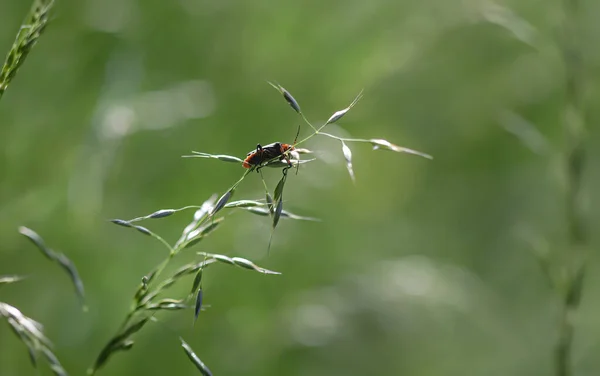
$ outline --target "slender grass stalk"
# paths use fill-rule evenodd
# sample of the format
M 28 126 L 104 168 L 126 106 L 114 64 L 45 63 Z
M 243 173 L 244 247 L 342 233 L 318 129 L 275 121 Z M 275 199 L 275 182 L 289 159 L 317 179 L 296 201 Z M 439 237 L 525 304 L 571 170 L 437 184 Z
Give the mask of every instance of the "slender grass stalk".
M 216 254 L 202 253 L 202 260 L 183 265 L 171 275 L 159 282 L 159 277 L 168 265 L 184 250 L 191 247 L 212 233 L 223 221 L 224 217 L 215 218 L 215 214 L 224 208 L 241 210 L 251 207 L 259 206 L 263 203 L 250 200 L 243 200 L 235 202 L 229 202 L 233 191 L 249 171 L 244 174 L 218 201 L 215 196 L 198 206 L 188 206 L 177 209 L 162 209 L 148 215 L 134 218 L 130 220 L 114 219 L 110 221 L 120 226 L 134 229 L 143 234 L 154 238 L 165 246 L 169 252 L 167 258 L 145 276 L 134 295 L 130 309 L 116 333 L 106 344 L 88 371 L 90 375 L 95 374 L 109 359 L 113 354 L 131 349 L 134 344 L 132 337 L 145 326 L 148 321 L 159 311 L 183 310 L 194 307 L 194 323 L 202 308 L 202 276 L 205 268 L 216 263 L 227 264 L 251 270 L 263 274 L 276 275 L 280 273 L 260 267 L 247 259 Z M 188 209 L 196 209 L 192 221 L 184 229 L 181 236 L 172 246 L 163 238 L 149 229 L 134 224 L 143 221 L 163 218 Z M 164 298 L 159 297 L 175 284 L 180 282 L 183 278 L 195 275 L 190 293 L 187 297 L 182 299 Z M 287 216 L 291 219 L 306 219 L 302 217 Z M 195 299 L 194 306 L 187 303 Z
M 568 233 L 568 251 L 570 260 L 568 278 L 561 304 L 558 339 L 555 349 L 555 376 L 569 376 L 573 374 L 572 350 L 574 337 L 574 316 L 580 304 L 586 267 L 588 240 L 588 231 L 586 227 L 586 220 L 582 202 L 583 186 L 583 173 L 586 159 L 584 141 L 585 137 L 584 92 L 583 82 L 584 68 L 582 50 L 580 45 L 581 35 L 579 30 L 580 8 L 579 0 L 563 0 L 563 7 L 565 16 L 564 25 L 563 55 L 565 70 L 565 111 L 564 128 L 566 140 L 565 166 L 566 170 L 565 208 Z
M 157 283 L 159 276 L 178 254 L 195 244 L 214 231 L 226 217 L 215 217 L 224 209 L 241 209 L 260 216 L 270 216 L 272 220 L 271 232 L 267 252 L 269 251 L 274 231 L 282 218 L 314 221 L 314 218 L 299 216 L 283 209 L 283 195 L 289 169 L 296 167 L 305 162 L 299 159 L 299 154 L 310 153 L 305 149 L 296 149 L 297 146 L 320 134 L 340 141 L 344 147 L 344 154 L 348 163 L 349 172 L 353 175 L 350 150 L 344 142 L 363 143 L 370 144 L 373 148 L 414 154 L 430 159 L 429 155 L 395 145 L 383 139 L 355 139 L 341 138 L 321 131 L 325 126 L 341 119 L 361 98 L 362 92 L 345 108 L 336 112 L 324 123 L 318 127 L 311 124 L 302 112 L 298 103 L 290 93 L 279 85 L 270 84 L 280 92 L 288 103 L 313 130 L 311 134 L 284 150 L 282 145 L 279 153 L 267 154 L 270 158 L 246 169 L 238 180 L 225 191 L 217 200 L 215 195 L 199 206 L 188 206 L 178 209 L 162 209 L 148 215 L 134 218 L 130 220 L 114 219 L 110 221 L 120 226 L 134 229 L 143 234 L 155 238 L 169 250 L 169 254 L 165 260 L 144 277 L 134 296 L 131 308 L 117 332 L 103 348 L 88 373 L 92 375 L 103 366 L 114 353 L 130 349 L 134 343 L 131 337 L 143 328 L 158 310 L 176 310 L 190 308 L 186 303 L 194 298 L 194 324 L 203 306 L 204 291 L 202 287 L 202 278 L 204 269 L 212 264 L 221 263 L 231 265 L 269 275 L 277 275 L 281 273 L 263 268 L 244 258 L 203 252 L 198 253 L 204 260 L 183 266 L 169 277 Z M 282 177 L 271 195 L 264 179 L 262 179 L 265 190 L 265 202 L 246 199 L 231 201 L 237 188 L 252 171 L 262 172 L 261 167 L 271 167 L 282 168 Z M 178 240 L 172 246 L 160 236 L 149 229 L 138 225 L 140 221 L 162 218 L 190 208 L 196 209 L 192 221 L 186 226 Z M 163 293 L 182 278 L 189 275 L 195 275 L 190 292 L 186 299 L 164 299 L 157 301 L 158 296 Z M 243 163 L 243 159 L 228 155 L 193 152 L 188 157 L 215 159 L 224 162 Z M 187 355 L 203 374 L 208 375 L 212 373 L 182 339 L 182 345 Z
M 8 86 L 25 60 L 31 50 L 43 32 L 49 20 L 49 13 L 54 3 L 54 0 L 34 0 L 32 7 L 24 22 L 20 28 L 13 44 L 7 55 L 0 74 L 0 100 Z

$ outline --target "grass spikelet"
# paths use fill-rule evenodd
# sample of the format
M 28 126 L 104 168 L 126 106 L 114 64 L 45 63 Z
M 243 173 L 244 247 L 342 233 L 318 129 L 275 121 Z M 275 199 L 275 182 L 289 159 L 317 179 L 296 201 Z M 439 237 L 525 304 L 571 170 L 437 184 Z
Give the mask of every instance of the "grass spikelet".
M 131 226 L 141 233 L 145 235 L 152 236 L 153 236 L 153 233 L 148 229 L 142 226 L 140 226 L 134 225 L 136 226 Z
M 280 198 L 277 202 L 276 208 L 273 217 L 273 221 L 272 228 L 275 229 L 280 219 L 283 208 L 283 201 L 281 197 Z
M 67 376 L 67 374 L 60 362 L 53 352 L 48 348 L 44 347 L 40 349 L 42 353 L 46 359 L 51 369 L 56 376 Z
M 25 279 L 25 277 L 16 275 L 3 275 L 5 276 L 0 276 L 0 285 L 7 284 L 9 284 L 21 281 L 21 280 Z
M 362 95 L 363 91 L 361 89 L 361 91 L 355 98 L 349 106 L 342 110 L 338 111 L 337 111 L 329 118 L 325 124 L 326 125 L 331 124 L 338 121 L 339 120 L 351 109 L 355 106 L 362 97 Z
M 200 268 L 196 273 L 192 286 L 190 293 L 190 295 L 194 293 L 194 292 L 198 290 L 202 280 L 203 272 L 203 268 Z
M 169 299 L 164 299 L 156 303 L 150 304 L 146 306 L 146 310 L 180 310 L 187 309 L 190 307 L 181 300 Z
M 192 231 L 196 229 L 200 224 L 213 210 L 217 196 L 218 195 L 214 194 L 200 206 L 200 208 L 195 211 L 192 221 L 185 227 L 179 239 L 175 244 L 174 248 L 176 249 L 184 242 L 188 239 L 188 234 Z
M 177 211 L 173 209 L 163 209 L 158 211 L 157 211 L 149 215 L 148 218 L 156 219 L 159 218 L 163 218 L 171 215 L 175 213 Z
M 244 258 L 237 257 L 233 257 L 232 260 L 235 264 L 236 265 L 247 269 L 256 271 L 263 274 L 268 274 L 279 275 L 282 273 L 263 268 L 258 266 L 252 262 Z
M 201 307 L 202 309 L 203 292 L 201 288 L 198 288 L 196 295 L 195 303 L 194 316 L 194 325 L 200 313 Z
M 204 238 L 217 229 L 223 219 L 222 217 L 216 219 L 209 223 L 208 223 L 189 233 L 185 242 L 182 244 L 183 248 L 189 248 L 195 245 Z
M 44 336 L 42 325 L 36 321 L 22 314 L 20 310 L 8 304 L 0 302 L 0 316 L 5 318 L 13 331 L 25 345 L 27 347 L 31 362 L 35 368 L 37 365 L 37 354 L 41 352 L 47 360 L 55 375 L 66 376 L 67 374 L 58 359 L 51 350 L 51 342 Z
M 181 157 L 186 158 L 200 158 L 215 159 L 226 162 L 235 163 L 241 163 L 244 161 L 243 160 L 239 158 L 234 156 L 226 155 L 221 154 L 217 155 L 206 153 L 194 151 L 192 151 L 192 155 L 185 155 Z
M 369 142 L 373 145 L 373 149 L 376 150 L 380 149 L 393 151 L 398 152 L 411 154 L 423 157 L 429 159 L 434 159 L 431 155 L 424 153 L 411 149 L 403 147 L 393 144 L 386 140 L 380 139 L 370 139 Z
M 43 32 L 49 20 L 49 14 L 54 2 L 53 0 L 35 0 L 29 13 L 24 23 L 20 28 L 13 44 L 7 55 L 4 63 L 0 72 L 0 99 L 24 62 L 29 53 Z
M 266 201 L 268 209 L 269 214 L 272 215 L 274 214 L 274 203 L 273 199 L 268 191 L 268 189 L 265 193 L 266 197 Z
M 120 219 L 111 219 L 109 221 L 120 226 L 127 227 L 133 227 L 133 225 L 128 221 Z
M 84 285 L 74 264 L 68 257 L 61 253 L 56 252 L 46 246 L 42 238 L 34 231 L 26 227 L 23 226 L 19 227 L 19 232 L 26 237 L 49 259 L 58 263 L 68 274 L 71 279 L 82 307 L 84 311 L 87 310 L 85 303 Z
M 197 254 L 202 255 L 208 259 L 213 259 L 217 261 L 222 263 L 236 266 L 256 271 L 263 274 L 281 274 L 281 273 L 263 268 L 255 264 L 249 260 L 239 257 L 230 257 L 220 254 L 215 254 L 200 252 Z
M 19 232 L 26 237 L 50 260 L 54 260 L 56 256 L 54 252 L 47 247 L 46 246 L 42 238 L 35 232 L 27 227 L 21 226 L 19 228 Z
M 181 345 L 184 351 L 190 360 L 196 367 L 201 373 L 204 376 L 212 376 L 212 373 L 208 368 L 200 359 L 194 352 L 192 348 L 180 337 Z
M 351 149 L 343 142 L 345 141 L 341 141 L 342 143 L 342 149 L 344 157 L 346 161 L 346 165 L 350 176 L 354 184 L 356 181 L 352 164 L 352 154 Z
M 320 222 L 321 220 L 318 218 L 303 216 L 298 215 L 285 210 L 281 210 L 281 218 L 287 218 L 295 220 Z M 249 208 L 244 208 L 244 210 L 256 215 L 263 216 L 268 216 L 273 214 L 270 211 L 264 208 L 258 207 L 253 207 Z
M 264 206 L 265 204 L 259 201 L 251 200 L 238 200 L 240 201 L 235 201 L 228 203 L 223 207 L 228 208 L 246 208 L 251 207 Z
M 217 202 L 212 212 L 211 211 L 211 216 L 213 216 L 225 206 L 228 202 L 232 196 L 234 192 L 233 188 L 227 191 Z
M 272 82 L 268 82 L 269 86 L 270 85 L 281 93 L 286 101 L 297 113 L 301 114 L 301 110 L 299 105 L 298 103 L 292 95 L 284 88 L 280 85 L 271 83 Z
M 130 340 L 129 337 L 142 329 L 149 319 L 148 316 L 129 326 L 118 335 L 113 338 L 103 349 L 100 353 L 93 366 L 88 370 L 88 374 L 92 375 L 103 366 L 113 353 L 126 349 L 131 346 L 127 346 Z

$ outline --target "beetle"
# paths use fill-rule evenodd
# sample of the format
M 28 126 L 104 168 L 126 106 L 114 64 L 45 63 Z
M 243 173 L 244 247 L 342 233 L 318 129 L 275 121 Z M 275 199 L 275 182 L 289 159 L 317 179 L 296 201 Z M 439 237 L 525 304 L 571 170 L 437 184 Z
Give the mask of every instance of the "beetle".
M 301 128 L 299 127 L 293 144 L 287 144 L 279 142 L 275 142 L 264 146 L 258 144 L 255 150 L 248 152 L 246 157 L 242 163 L 243 167 L 248 169 L 256 167 L 257 171 L 265 165 L 262 164 L 279 158 L 280 162 L 284 160 L 288 163 L 288 168 L 292 167 L 292 163 L 289 154 L 295 150 L 295 145 Z
M 248 152 L 246 157 L 243 162 L 243 167 L 249 169 L 257 166 L 261 169 L 263 163 L 270 161 L 279 157 L 280 161 L 286 160 L 290 168 L 292 163 L 287 152 L 296 149 L 293 145 L 276 142 L 263 146 L 262 147 L 259 143 L 254 151 Z

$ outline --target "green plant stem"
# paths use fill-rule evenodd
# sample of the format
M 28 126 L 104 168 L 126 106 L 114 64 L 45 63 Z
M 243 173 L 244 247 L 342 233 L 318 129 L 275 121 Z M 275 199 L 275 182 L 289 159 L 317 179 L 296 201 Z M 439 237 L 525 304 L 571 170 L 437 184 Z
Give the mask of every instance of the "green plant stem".
M 586 257 L 588 242 L 588 232 L 586 228 L 586 220 L 582 202 L 582 181 L 585 162 L 585 138 L 583 68 L 582 50 L 580 46 L 581 35 L 579 31 L 579 0 L 564 0 L 563 5 L 565 16 L 564 25 L 563 55 L 565 70 L 565 113 L 564 126 L 566 141 L 565 167 L 566 171 L 565 208 L 568 233 L 568 256 L 570 260 L 568 278 L 565 291 L 562 297 L 558 338 L 555 350 L 555 376 L 569 376 L 573 374 L 572 351 L 574 336 L 574 316 L 580 304 L 585 274 Z

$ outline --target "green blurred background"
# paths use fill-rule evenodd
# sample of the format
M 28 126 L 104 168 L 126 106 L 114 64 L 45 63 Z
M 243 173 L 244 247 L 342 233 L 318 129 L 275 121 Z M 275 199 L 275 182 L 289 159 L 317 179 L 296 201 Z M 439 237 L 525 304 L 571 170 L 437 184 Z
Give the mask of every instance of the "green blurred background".
M 83 374 L 121 323 L 142 276 L 166 256 L 162 246 L 150 238 L 106 222 L 110 218 L 131 218 L 157 210 L 201 203 L 214 193 L 223 193 L 242 173 L 241 166 L 209 160 L 180 158 L 192 150 L 243 156 L 258 143 L 292 142 L 300 119 L 265 80 L 278 81 L 294 95 L 309 118 L 318 123 L 346 106 L 363 87 L 364 99 L 330 132 L 366 138 L 380 138 L 434 155 L 434 161 L 352 145 L 357 184 L 351 184 L 338 142 L 319 136 L 307 143 L 319 159 L 288 179 L 285 205 L 294 213 L 322 218 L 320 223 L 283 221 L 276 230 L 270 256 L 266 256 L 270 220 L 247 213 L 233 214 L 198 250 L 245 257 L 284 275 L 267 276 L 221 265 L 206 272 L 204 283 L 206 310 L 192 329 L 192 312 L 159 314 L 160 324 L 150 324 L 137 335 L 133 350 L 115 355 L 99 375 L 198 374 L 177 343 L 181 334 L 216 375 L 552 375 L 552 350 L 557 337 L 559 299 L 546 280 L 533 254 L 544 251 L 558 271 L 567 259 L 563 180 L 564 67 L 559 43 L 563 13 L 561 1 L 478 0 L 212 1 L 61 0 L 56 3 L 52 21 L 0 103 L 0 274 L 26 274 L 26 281 L 0 288 L 0 298 L 43 324 L 69 374 Z M 594 193 L 600 189 L 598 109 L 600 74 L 600 2 L 582 0 L 582 44 L 586 59 L 588 164 L 585 179 L 592 249 L 598 245 L 599 205 Z M 600 374 L 599 258 L 592 251 L 577 326 L 573 358 L 577 375 Z M 86 287 L 89 312 L 82 313 L 67 277 L 16 231 L 21 224 L 35 229 L 50 246 L 68 255 L 76 263 Z M 25 348 L 5 325 L 0 325 L 0 375 L 35 375 Z M 30 5 L 27 0 L 0 1 L 0 51 L 7 51 Z M 146 224 L 173 242 L 189 221 L 191 211 Z M 260 177 L 251 175 L 236 193 L 236 198 L 264 198 Z M 273 188 L 281 173 L 268 169 L 266 178 Z M 194 259 L 191 251 L 178 264 Z M 41 374 L 51 374 L 43 364 Z

